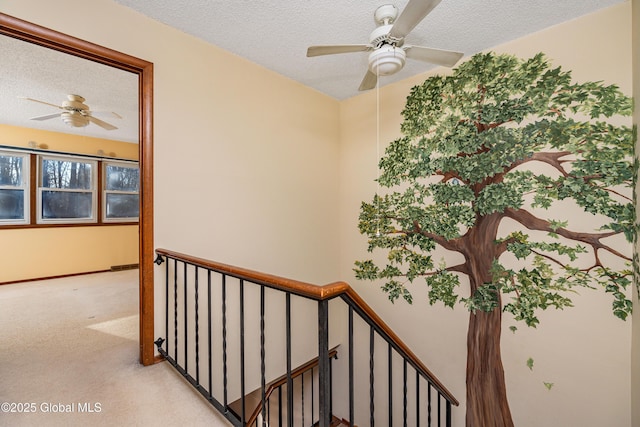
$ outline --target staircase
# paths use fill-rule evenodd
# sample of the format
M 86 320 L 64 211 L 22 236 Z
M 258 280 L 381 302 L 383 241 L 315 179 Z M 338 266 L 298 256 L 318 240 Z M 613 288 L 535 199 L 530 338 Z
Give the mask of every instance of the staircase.
M 305 426 L 305 408 L 303 399 L 304 395 L 304 379 L 317 381 L 317 370 L 319 362 L 319 358 L 315 358 L 293 370 L 289 376 L 285 374 L 266 385 L 264 400 L 267 404 L 263 406 L 262 388 L 257 389 L 245 396 L 244 402 L 245 406 L 245 419 L 247 419 L 247 425 L 251 425 L 263 417 L 267 420 L 267 424 L 275 426 L 281 425 L 280 420 L 286 420 L 288 408 L 287 401 L 287 388 L 290 379 L 293 389 L 293 417 L 294 424 Z M 242 418 L 242 408 L 243 398 L 230 403 L 229 408 L 237 418 Z M 337 346 L 329 351 L 329 359 L 337 358 Z M 296 405 L 296 401 L 300 401 L 303 405 Z M 314 418 L 313 409 L 310 418 Z
M 452 426 L 452 406 L 458 406 L 458 401 L 434 375 L 347 283 L 340 282 L 319 286 L 232 266 L 163 249 L 157 249 L 156 263 L 164 266 L 164 335 L 156 340 L 158 351 L 206 399 L 235 426 L 308 426 L 372 425 Z M 340 345 L 340 359 L 336 356 Z

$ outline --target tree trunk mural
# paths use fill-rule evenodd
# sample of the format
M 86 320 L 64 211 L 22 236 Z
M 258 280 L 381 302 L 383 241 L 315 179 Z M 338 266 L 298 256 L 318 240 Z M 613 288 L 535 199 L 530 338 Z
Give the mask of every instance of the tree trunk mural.
M 466 395 L 467 403 L 466 423 L 467 427 L 478 426 L 513 426 L 512 420 L 507 398 L 504 371 L 502 364 L 500 349 L 501 315 L 500 310 L 494 310 L 490 313 L 479 311 L 470 315 L 467 343 L 467 370 L 466 377 L 467 391 Z

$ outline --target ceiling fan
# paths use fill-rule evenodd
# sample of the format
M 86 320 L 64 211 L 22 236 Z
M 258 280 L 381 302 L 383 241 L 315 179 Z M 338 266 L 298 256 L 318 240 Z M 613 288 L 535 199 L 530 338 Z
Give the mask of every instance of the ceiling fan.
M 369 68 L 360 85 L 359 90 L 368 90 L 374 88 L 377 83 L 378 76 L 392 75 L 401 70 L 404 66 L 406 58 L 414 59 L 448 67 L 454 66 L 464 53 L 418 46 L 404 45 L 405 38 L 417 24 L 423 20 L 441 0 L 410 0 L 400 15 L 396 6 L 389 4 L 378 7 L 373 15 L 378 27 L 371 33 L 369 44 L 314 46 L 309 47 L 307 51 L 307 57 L 344 53 L 361 52 L 369 52 Z
M 88 105 L 84 104 L 85 98 L 79 95 L 69 94 L 66 99 L 59 105 L 52 104 L 44 101 L 26 97 L 22 97 L 23 99 L 51 106 L 63 110 L 60 112 L 34 117 L 31 120 L 41 121 L 59 117 L 67 124 L 72 127 L 84 127 L 91 123 L 95 124 L 106 130 L 115 130 L 117 127 L 93 116 L 94 112 L 91 111 Z M 116 113 L 112 112 L 110 114 L 116 118 L 123 118 Z

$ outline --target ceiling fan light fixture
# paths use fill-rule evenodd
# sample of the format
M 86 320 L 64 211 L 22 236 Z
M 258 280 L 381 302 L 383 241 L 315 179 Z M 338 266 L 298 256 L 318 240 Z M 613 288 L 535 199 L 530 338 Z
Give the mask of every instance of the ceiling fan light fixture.
M 386 76 L 394 74 L 401 70 L 404 66 L 406 59 L 406 53 L 402 48 L 398 48 L 392 45 L 387 44 L 371 52 L 369 56 L 369 68 L 371 72 L 381 76 Z
M 65 112 L 61 113 L 61 117 L 64 123 L 72 127 L 84 127 L 89 124 L 89 120 L 85 116 L 78 112 Z

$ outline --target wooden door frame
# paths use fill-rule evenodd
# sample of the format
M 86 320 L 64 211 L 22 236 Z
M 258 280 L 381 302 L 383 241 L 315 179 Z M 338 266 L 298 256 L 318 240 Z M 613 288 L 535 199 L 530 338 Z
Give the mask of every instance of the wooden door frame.
M 139 160 L 141 180 L 140 197 L 139 240 L 139 313 L 140 325 L 139 330 L 140 362 L 144 365 L 153 364 L 155 360 L 154 337 L 154 283 L 153 272 L 154 268 L 153 223 L 153 63 L 144 60 L 67 35 L 5 14 L 0 13 L 0 34 L 18 39 L 130 72 L 138 75 L 139 107 Z

